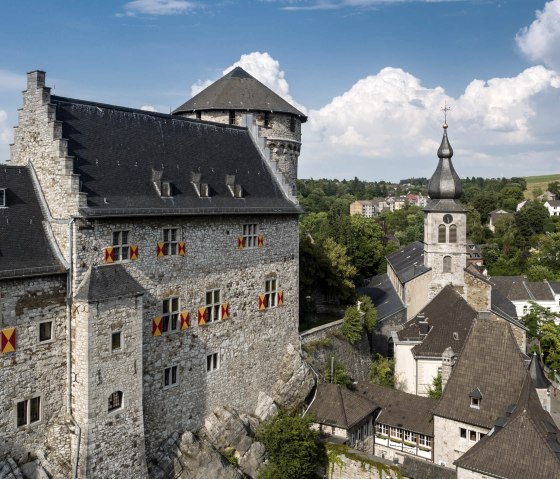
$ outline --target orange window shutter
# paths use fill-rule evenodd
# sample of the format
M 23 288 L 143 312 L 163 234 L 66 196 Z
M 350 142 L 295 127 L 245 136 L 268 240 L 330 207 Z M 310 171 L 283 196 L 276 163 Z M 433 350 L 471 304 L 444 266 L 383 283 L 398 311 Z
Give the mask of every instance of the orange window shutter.
M 153 318 L 152 325 L 152 336 L 161 336 L 162 332 L 162 324 L 161 317 L 155 317 L 157 318 Z
M 138 258 L 138 254 L 139 248 L 138 250 L 138 245 L 131 245 L 129 248 L 129 256 L 131 260 L 137 260 Z
M 198 310 L 198 325 L 205 325 L 206 323 L 206 308 L 204 307 L 200 307 Z
M 221 306 L 221 319 L 223 320 L 227 320 L 229 317 L 229 304 L 227 303 L 223 303 Z
M 8 328 L 0 331 L 0 353 L 8 353 L 16 351 L 16 328 L 14 327 L 12 328 Z
M 182 241 L 178 243 L 178 255 L 183 256 L 185 256 L 186 249 L 185 244 L 185 242 L 182 242 Z
M 245 238 L 243 236 L 239 236 L 238 239 L 238 247 L 239 249 L 243 249 L 245 246 Z
M 183 330 L 187 329 L 190 325 L 190 317 L 189 312 L 182 312 L 180 316 L 180 329 Z
M 114 256 L 113 247 L 106 247 L 104 251 L 104 259 L 105 263 L 112 263 L 114 260 Z
M 157 246 L 157 256 L 160 257 L 164 256 L 164 243 L 158 243 Z
M 258 247 L 261 248 L 263 247 L 263 235 L 261 234 L 259 234 L 257 240 Z
M 278 306 L 283 305 L 284 300 L 283 291 L 282 292 L 281 290 L 277 292 L 277 304 Z
M 265 294 L 259 294 L 258 309 L 261 310 L 265 310 L 266 308 L 266 298 Z

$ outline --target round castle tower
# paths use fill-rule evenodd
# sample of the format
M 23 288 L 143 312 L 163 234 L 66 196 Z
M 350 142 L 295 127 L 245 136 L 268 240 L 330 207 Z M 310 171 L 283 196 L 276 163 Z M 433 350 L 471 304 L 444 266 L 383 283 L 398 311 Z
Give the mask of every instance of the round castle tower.
M 184 117 L 250 127 L 254 124 L 258 127 L 258 135 L 264 139 L 265 148 L 269 149 L 271 162 L 282 174 L 284 182 L 288 184 L 293 196 L 295 196 L 298 160 L 301 146 L 301 124 L 308 120 L 306 116 L 240 67 L 237 67 L 173 111 L 173 115 L 179 115 Z
M 452 284 L 455 290 L 462 295 L 466 296 L 464 271 L 466 267 L 467 253 L 466 240 L 467 210 L 460 201 L 462 190 L 460 179 L 455 170 L 452 163 L 453 150 L 446 135 L 448 126 L 445 122 L 443 126 L 444 131 L 442 141 L 437 153 L 439 159 L 439 163 L 428 185 L 428 193 L 430 200 L 424 210 L 425 215 L 424 226 L 424 261 L 426 266 L 432 269 L 432 277 L 429 287 L 428 295 L 431 300 L 445 285 Z

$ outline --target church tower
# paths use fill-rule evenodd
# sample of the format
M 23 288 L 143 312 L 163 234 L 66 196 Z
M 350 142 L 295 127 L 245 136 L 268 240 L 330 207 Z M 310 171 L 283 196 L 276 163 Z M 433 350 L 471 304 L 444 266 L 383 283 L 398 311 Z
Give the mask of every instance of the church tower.
M 449 284 L 462 296 L 466 297 L 464 271 L 466 267 L 467 253 L 466 242 L 467 210 L 460 201 L 462 190 L 460 179 L 452 164 L 453 150 L 448 140 L 447 131 L 448 126 L 445 122 L 443 126 L 444 131 L 442 141 L 437 153 L 440 161 L 428 185 L 428 193 L 430 200 L 424 210 L 424 264 L 432 270 L 432 276 L 428 291 L 428 299 L 432 299 L 444 287 Z

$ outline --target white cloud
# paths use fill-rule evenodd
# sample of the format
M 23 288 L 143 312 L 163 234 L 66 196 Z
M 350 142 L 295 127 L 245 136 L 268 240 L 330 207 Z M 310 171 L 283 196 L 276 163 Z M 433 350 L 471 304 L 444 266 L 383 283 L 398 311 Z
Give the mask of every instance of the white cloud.
M 280 3 L 286 3 L 290 4 L 282 8 L 285 10 L 297 11 L 332 10 L 350 8 L 369 9 L 386 5 L 406 3 L 448 3 L 461 1 L 465 2 L 470 0 L 324 0 L 306 1 L 280 0 Z
M 553 0 L 545 4 L 544 9 L 536 12 L 536 18 L 529 27 L 525 27 L 517 34 L 516 39 L 517 44 L 521 51 L 531 60 L 537 62 L 541 62 L 547 66 L 560 72 L 560 0 Z
M 188 13 L 199 7 L 200 6 L 196 3 L 184 0 L 133 0 L 124 5 L 125 16 L 136 16 L 137 14 L 156 15 L 172 15 Z
M 147 105 L 141 106 L 141 110 L 152 112 L 158 112 L 158 110 L 153 106 Z
M 25 88 L 26 82 L 26 76 L 17 74 L 6 70 L 0 70 L 0 91 L 21 91 Z
M 280 70 L 280 65 L 278 61 L 271 57 L 269 53 L 265 52 L 252 52 L 252 53 L 241 55 L 240 60 L 228 67 L 223 72 L 224 75 L 238 66 L 242 67 L 246 71 L 290 103 L 305 113 L 306 109 L 292 98 L 289 91 L 289 87 L 284 71 Z M 213 82 L 211 80 L 201 81 L 200 80 L 191 87 L 191 92 L 193 96 L 204 89 Z

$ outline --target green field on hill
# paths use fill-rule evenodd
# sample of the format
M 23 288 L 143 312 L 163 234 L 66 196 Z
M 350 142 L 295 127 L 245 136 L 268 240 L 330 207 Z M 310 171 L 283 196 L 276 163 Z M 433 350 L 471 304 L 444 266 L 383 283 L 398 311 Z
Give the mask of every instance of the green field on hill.
M 533 190 L 540 190 L 541 193 L 546 191 L 548 184 L 554 181 L 560 181 L 560 174 L 552 174 L 550 175 L 524 177 L 527 182 L 527 188 L 524 193 L 526 199 L 533 199 Z

